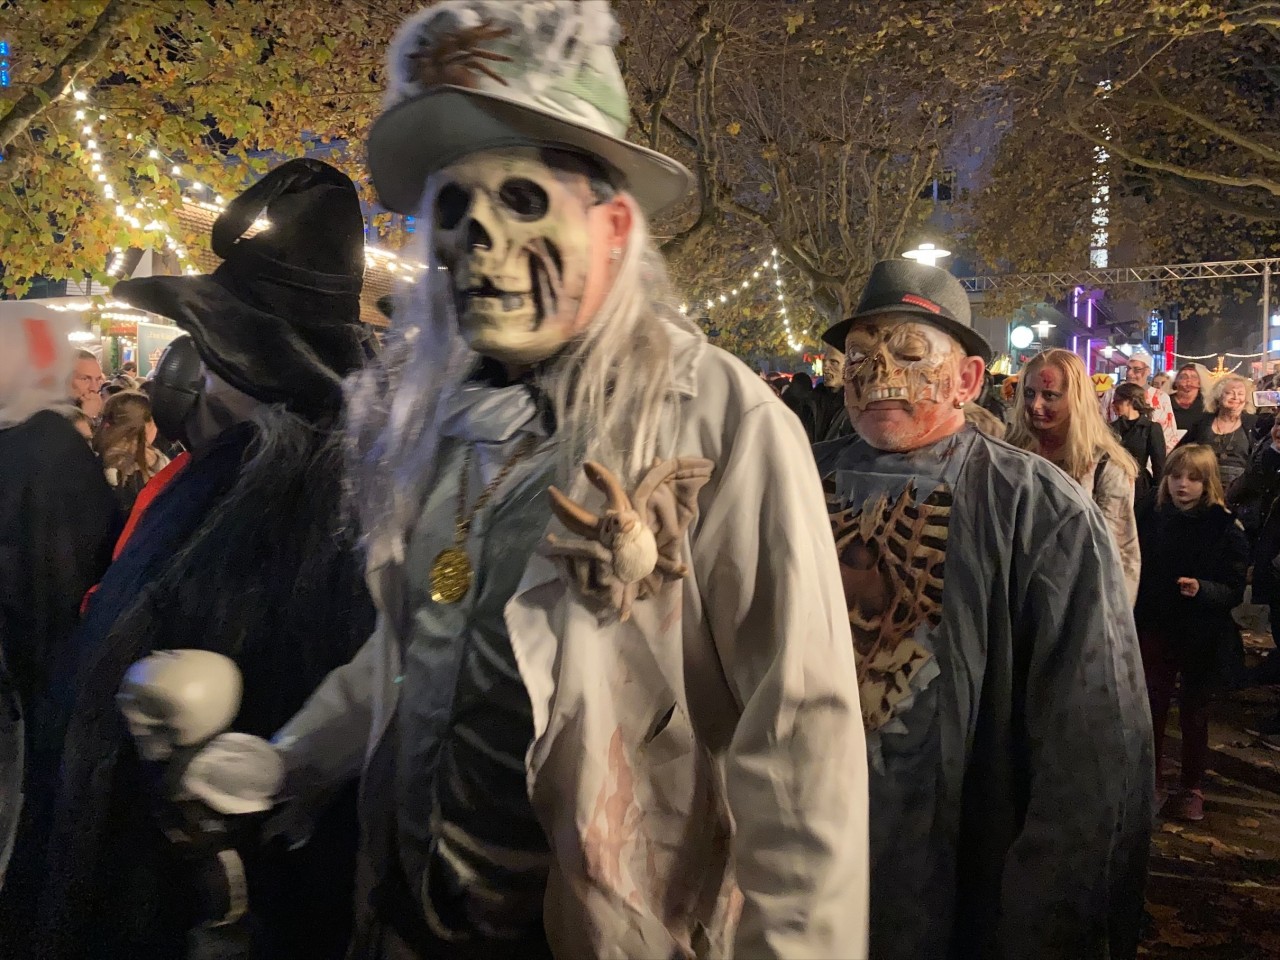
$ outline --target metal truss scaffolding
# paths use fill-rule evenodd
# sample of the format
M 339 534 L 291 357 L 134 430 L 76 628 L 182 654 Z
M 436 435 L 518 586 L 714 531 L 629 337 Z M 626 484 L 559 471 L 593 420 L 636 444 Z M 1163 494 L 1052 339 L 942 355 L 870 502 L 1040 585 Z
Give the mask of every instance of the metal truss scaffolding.
M 1014 274 L 959 278 L 968 293 L 980 293 L 997 290 L 1013 290 L 1042 291 L 1047 288 L 1102 287 L 1119 284 L 1167 281 L 1196 281 L 1256 277 L 1263 278 L 1262 317 L 1262 360 L 1264 370 L 1268 359 L 1270 323 L 1270 296 L 1271 276 L 1280 265 L 1280 258 L 1154 265 L 1031 274 Z

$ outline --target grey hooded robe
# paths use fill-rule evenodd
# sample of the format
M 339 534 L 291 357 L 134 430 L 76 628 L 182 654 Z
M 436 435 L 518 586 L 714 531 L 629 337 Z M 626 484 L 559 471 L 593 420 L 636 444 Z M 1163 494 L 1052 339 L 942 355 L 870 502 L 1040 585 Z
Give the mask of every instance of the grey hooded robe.
M 881 453 L 855 437 L 820 444 L 814 449 L 827 493 L 848 592 L 871 767 L 871 955 L 874 960 L 1005 958 L 1088 960 L 1134 956 L 1142 913 L 1154 774 L 1150 717 L 1135 630 L 1121 566 L 1102 516 L 1070 479 L 1046 461 L 967 428 L 929 447 L 903 454 Z

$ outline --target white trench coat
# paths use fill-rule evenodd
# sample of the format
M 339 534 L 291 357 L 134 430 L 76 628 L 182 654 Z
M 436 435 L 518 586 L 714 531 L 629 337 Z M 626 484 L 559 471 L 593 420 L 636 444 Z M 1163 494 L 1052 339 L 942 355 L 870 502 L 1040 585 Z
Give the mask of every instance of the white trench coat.
M 554 853 L 544 912 L 548 939 L 558 958 L 858 958 L 866 956 L 868 879 L 867 770 L 853 650 L 837 562 L 818 475 L 801 425 L 758 377 L 731 356 L 681 331 L 672 331 L 678 360 L 673 396 L 682 428 L 673 455 L 708 458 L 716 465 L 683 548 L 691 574 L 653 599 L 636 604 L 630 623 L 603 623 L 579 601 L 548 559 L 534 555 L 504 613 L 517 661 L 532 702 L 535 736 L 526 758 L 528 793 Z M 397 707 L 400 648 L 386 619 L 351 663 L 333 673 L 276 739 L 300 795 L 315 795 L 361 772 Z M 572 494 L 595 511 L 603 500 L 583 483 Z M 380 569 L 369 570 L 374 598 L 388 595 Z M 554 518 L 546 532 L 565 535 Z

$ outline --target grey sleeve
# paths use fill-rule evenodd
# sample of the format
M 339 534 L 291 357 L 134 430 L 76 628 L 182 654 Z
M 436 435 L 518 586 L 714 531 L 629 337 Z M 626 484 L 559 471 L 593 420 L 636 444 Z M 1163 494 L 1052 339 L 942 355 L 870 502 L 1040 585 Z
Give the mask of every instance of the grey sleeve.
M 1014 639 L 1024 666 L 1021 729 L 1027 763 L 1025 823 L 1005 859 L 1000 954 L 1056 960 L 1100 960 L 1135 949 L 1142 911 L 1154 775 L 1149 710 L 1133 618 L 1128 606 L 1123 574 L 1100 514 L 1091 510 L 1070 514 L 1049 530 L 1027 579 Z
M 1108 462 L 1102 471 L 1100 481 L 1093 493 L 1094 500 L 1102 512 L 1120 558 L 1130 607 L 1136 602 L 1141 570 L 1141 553 L 1134 509 L 1134 483 L 1117 464 Z

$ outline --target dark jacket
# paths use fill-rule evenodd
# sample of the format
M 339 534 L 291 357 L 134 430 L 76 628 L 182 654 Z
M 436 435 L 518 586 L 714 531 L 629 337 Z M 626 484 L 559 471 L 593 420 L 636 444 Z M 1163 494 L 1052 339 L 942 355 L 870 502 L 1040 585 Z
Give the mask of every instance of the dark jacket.
M 886 597 L 849 611 L 856 648 L 875 652 L 877 667 L 863 678 L 863 712 L 898 709 L 892 727 L 882 718 L 868 730 L 871 865 L 870 956 L 882 960 L 971 960 L 1004 956 L 1047 960 L 1116 960 L 1135 956 L 1142 910 L 1154 782 L 1150 715 L 1123 572 L 1102 515 L 1066 475 L 1043 459 L 966 428 L 953 437 L 908 453 L 883 453 L 856 439 L 820 444 L 814 449 L 848 572 L 869 564 Z M 888 700 L 893 684 L 905 698 Z
M 263 425 L 242 424 L 225 432 L 212 448 L 197 455 L 151 504 L 90 603 L 78 640 L 84 654 L 74 686 L 75 710 L 68 733 L 48 886 L 39 925 L 42 951 L 33 954 L 49 960 L 139 960 L 182 957 L 182 941 L 194 915 L 190 872 L 159 831 L 148 783 L 154 772 L 143 768 L 113 701 L 127 667 L 156 649 L 191 647 L 219 651 L 235 660 L 244 677 L 243 705 L 232 729 L 269 738 L 293 714 L 330 670 L 347 662 L 372 631 L 373 615 L 353 534 L 342 518 L 340 445 L 335 433 L 276 408 L 263 415 Z M 280 960 L 340 958 L 349 930 L 355 843 L 353 796 L 338 818 L 298 852 L 249 844 L 243 847 L 252 907 L 268 937 L 256 955 Z
M 1227 504 L 1240 521 L 1253 546 L 1252 560 L 1255 564 L 1268 563 L 1280 547 L 1280 511 L 1275 510 L 1280 494 L 1280 453 L 1271 444 L 1270 439 L 1264 437 L 1253 452 L 1248 469 L 1227 491 Z
M 1179 443 L 1178 447 L 1196 444 L 1206 445 L 1215 450 L 1224 488 L 1229 488 L 1233 482 L 1247 470 L 1255 443 L 1256 414 L 1241 413 L 1241 427 L 1230 434 L 1219 435 L 1213 431 L 1214 414 L 1205 413 L 1193 423 Z
M 1140 630 L 1150 630 L 1183 643 L 1192 644 L 1204 655 L 1200 662 L 1209 682 L 1220 682 L 1241 665 L 1243 654 L 1239 632 L 1230 611 L 1242 602 L 1249 562 L 1249 544 L 1240 521 L 1224 507 L 1215 505 L 1182 512 L 1170 503 L 1144 510 L 1138 521 L 1143 561 L 1135 619 Z M 1177 582 L 1180 577 L 1199 580 L 1199 590 L 1195 597 L 1183 597 Z
M 76 629 L 80 599 L 106 568 L 118 519 L 115 503 L 97 460 L 80 434 L 63 415 L 45 410 L 16 425 L 0 431 L 0 882 L 0 957 L 28 920 L 49 826 L 48 816 L 65 720 L 53 703 L 57 665 L 73 659 L 72 637 Z M 5 862 L 12 843 L 14 855 L 6 878 Z M 20 812 L 19 803 L 23 792 L 27 799 Z
M 782 401 L 799 419 L 807 436 L 813 442 L 817 434 L 819 412 L 815 389 L 807 378 L 796 376 L 781 394 Z
M 1164 471 L 1167 449 L 1163 431 L 1145 414 L 1131 420 L 1119 418 L 1111 423 L 1111 427 L 1128 453 L 1132 456 L 1139 468 L 1134 499 L 1141 499 L 1159 483 Z
M 1170 395 L 1170 405 L 1174 414 L 1177 429 L 1186 430 L 1203 417 L 1204 413 L 1203 393 L 1198 393 L 1189 407 L 1183 408 L 1178 405 L 1174 396 Z
M 813 388 L 813 398 L 815 409 L 815 431 L 814 438 L 815 442 L 825 439 L 832 426 L 837 422 L 845 410 L 842 389 L 834 389 L 824 384 Z

